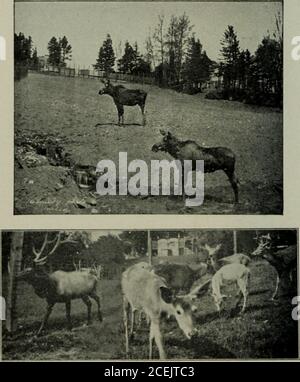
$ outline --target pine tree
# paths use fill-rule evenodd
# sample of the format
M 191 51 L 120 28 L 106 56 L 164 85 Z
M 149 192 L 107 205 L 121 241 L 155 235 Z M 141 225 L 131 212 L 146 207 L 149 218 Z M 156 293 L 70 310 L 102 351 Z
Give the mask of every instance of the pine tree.
M 106 39 L 103 43 L 99 50 L 99 52 L 97 60 L 95 65 L 94 66 L 95 68 L 105 72 L 106 75 L 108 75 L 114 71 L 113 69 L 115 62 L 115 56 L 112 44 L 112 40 L 110 35 L 108 33 Z
M 37 54 L 37 50 L 36 47 L 33 51 L 31 59 L 31 65 L 32 69 L 33 69 L 37 70 L 39 66 L 39 62 Z
M 202 91 L 202 85 L 209 80 L 212 70 L 212 62 L 207 55 L 205 51 L 202 51 L 202 45 L 199 39 L 196 40 L 194 36 L 189 40 L 189 46 L 185 63 L 184 68 L 184 78 L 187 83 L 190 92 L 195 92 Z
M 60 66 L 61 60 L 61 47 L 59 42 L 56 37 L 52 37 L 49 42 L 48 45 L 48 50 L 49 54 L 48 61 L 49 65 Z
M 221 41 L 222 49 L 221 47 L 221 52 L 223 60 L 224 68 L 224 84 L 225 88 L 231 88 L 235 89 L 237 81 L 238 73 L 238 59 L 240 54 L 239 41 L 235 32 L 233 26 L 229 25 L 227 30 L 225 30 L 223 38 Z
M 136 66 L 137 60 L 137 45 L 135 50 L 128 41 L 126 41 L 125 46 L 124 53 L 122 57 L 118 62 L 118 68 L 121 73 L 132 74 Z
M 60 58 L 60 66 L 66 67 L 66 62 L 67 60 L 71 60 L 72 56 L 72 48 L 67 39 L 66 36 L 63 36 L 63 38 L 60 38 L 59 41 L 61 57 Z

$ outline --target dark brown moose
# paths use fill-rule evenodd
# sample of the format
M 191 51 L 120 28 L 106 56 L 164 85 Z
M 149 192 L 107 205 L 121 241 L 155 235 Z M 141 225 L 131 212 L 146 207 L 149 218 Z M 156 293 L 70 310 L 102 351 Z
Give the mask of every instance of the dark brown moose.
M 118 85 L 114 86 L 110 83 L 110 79 L 106 81 L 102 80 L 105 86 L 104 88 L 99 90 L 99 95 L 106 95 L 104 94 L 110 95 L 113 99 L 117 109 L 118 113 L 118 124 L 124 124 L 124 106 L 132 106 L 139 105 L 142 113 L 143 119 L 143 125 L 146 125 L 145 112 L 144 112 L 147 95 L 145 91 L 137 89 L 127 89 L 122 85 Z
M 235 174 L 235 154 L 229 149 L 225 147 L 212 147 L 208 148 L 199 146 L 196 142 L 191 140 L 181 141 L 172 134 L 163 130 L 159 130 L 163 136 L 162 142 L 152 145 L 152 151 L 156 152 L 161 151 L 167 152 L 174 158 L 181 161 L 183 166 L 184 160 L 193 160 L 193 170 L 196 170 L 196 160 L 204 160 L 204 172 L 209 173 L 221 170 L 225 172 L 233 189 L 235 198 L 235 203 L 238 203 L 239 199 L 238 190 L 238 180 Z

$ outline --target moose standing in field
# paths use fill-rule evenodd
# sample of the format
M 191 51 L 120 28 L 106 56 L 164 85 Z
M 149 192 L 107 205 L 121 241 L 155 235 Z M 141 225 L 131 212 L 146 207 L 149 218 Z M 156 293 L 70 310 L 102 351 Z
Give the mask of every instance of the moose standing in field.
M 123 85 L 119 85 L 113 86 L 108 78 L 106 81 L 102 80 L 105 86 L 104 88 L 99 90 L 99 95 L 106 95 L 104 94 L 110 95 L 113 99 L 117 109 L 118 113 L 118 124 L 124 124 L 124 106 L 132 106 L 139 105 L 142 113 L 143 119 L 143 125 L 146 125 L 145 113 L 144 111 L 147 94 L 145 91 L 138 89 L 126 89 Z
M 193 170 L 196 170 L 196 160 L 204 160 L 204 172 L 209 173 L 221 170 L 225 172 L 233 189 L 235 198 L 235 203 L 239 203 L 238 186 L 238 180 L 235 174 L 235 155 L 229 148 L 223 147 L 210 147 L 208 148 L 199 146 L 196 142 L 191 140 L 181 141 L 172 134 L 161 129 L 160 132 L 163 136 L 162 142 L 152 145 L 152 151 L 154 152 L 163 151 L 169 153 L 174 158 L 184 164 L 184 160 L 191 160 L 193 163 Z M 184 188 L 184 183 L 181 184 Z
M 18 280 L 23 280 L 32 285 L 36 294 L 41 298 L 46 300 L 47 304 L 47 310 L 44 318 L 37 333 L 38 336 L 45 326 L 56 303 L 65 303 L 66 309 L 66 316 L 68 324 L 68 328 L 72 329 L 71 318 L 71 301 L 75 299 L 81 299 L 86 304 L 88 313 L 88 324 L 91 324 L 91 308 L 92 304 L 90 298 L 96 301 L 98 308 L 98 318 L 101 323 L 102 316 L 99 297 L 97 294 L 98 277 L 93 272 L 80 270 L 68 272 L 60 270 L 48 273 L 43 267 L 46 263 L 48 256 L 52 255 L 60 244 L 68 242 L 74 242 L 69 235 L 66 239 L 61 239 L 61 233 L 60 231 L 54 240 L 48 240 L 48 233 L 46 233 L 43 244 L 38 252 L 33 246 L 33 252 L 35 256 L 33 260 L 33 267 L 24 269 L 18 276 Z M 52 243 L 56 243 L 46 256 L 44 252 L 47 246 Z

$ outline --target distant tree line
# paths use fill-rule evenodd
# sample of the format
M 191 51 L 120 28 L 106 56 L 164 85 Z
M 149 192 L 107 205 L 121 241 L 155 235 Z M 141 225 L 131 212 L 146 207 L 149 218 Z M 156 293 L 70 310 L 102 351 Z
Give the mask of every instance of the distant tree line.
M 218 67 L 218 71 L 217 75 L 222 79 L 222 90 L 208 94 L 207 98 L 218 98 L 243 101 L 243 102 L 261 105 L 282 107 L 283 85 L 283 43 L 280 16 L 276 16 L 276 23 L 277 31 L 272 37 L 268 35 L 264 37 L 253 55 L 247 50 L 240 50 L 239 41 L 233 26 L 228 26 L 221 41 L 221 52 L 222 60 Z
M 215 62 L 209 58 L 200 40 L 195 35 L 189 18 L 185 13 L 180 16 L 172 16 L 167 24 L 163 15 L 159 15 L 154 31 L 149 33 L 145 41 L 143 55 L 137 42 L 131 43 L 127 40 L 123 45 L 120 41 L 114 50 L 112 37 L 108 34 L 100 47 L 94 68 L 103 72 L 107 76 L 116 70 L 121 73 L 139 76 L 153 77 L 158 85 L 193 94 L 201 92 L 208 83 L 211 91 L 206 94 L 206 98 L 236 100 L 253 104 L 282 107 L 283 81 L 283 50 L 282 21 L 279 14 L 275 17 L 276 31 L 272 36 L 266 35 L 252 55 L 248 49 L 241 49 L 239 40 L 233 26 L 229 25 L 226 29 L 221 40 L 220 63 Z M 37 52 L 33 47 L 31 38 L 20 33 L 15 35 L 15 63 L 21 67 L 37 68 L 39 64 Z M 52 36 L 48 44 L 48 64 L 58 67 L 65 67 L 72 56 L 72 48 L 66 36 L 57 38 Z
M 33 47 L 33 42 L 31 36 L 27 37 L 22 33 L 16 34 L 15 32 L 14 37 L 14 64 L 15 80 L 19 80 L 27 75 L 29 68 L 37 68 L 38 62 L 37 49 Z

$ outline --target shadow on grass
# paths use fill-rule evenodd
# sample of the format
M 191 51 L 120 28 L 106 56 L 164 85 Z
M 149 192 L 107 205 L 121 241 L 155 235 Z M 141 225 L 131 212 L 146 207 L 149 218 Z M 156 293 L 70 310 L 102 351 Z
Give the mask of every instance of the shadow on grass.
M 127 123 L 121 124 L 109 122 L 107 123 L 98 123 L 93 127 L 100 127 L 111 126 L 120 127 L 131 126 L 135 126 L 144 127 L 145 125 L 138 123 Z

